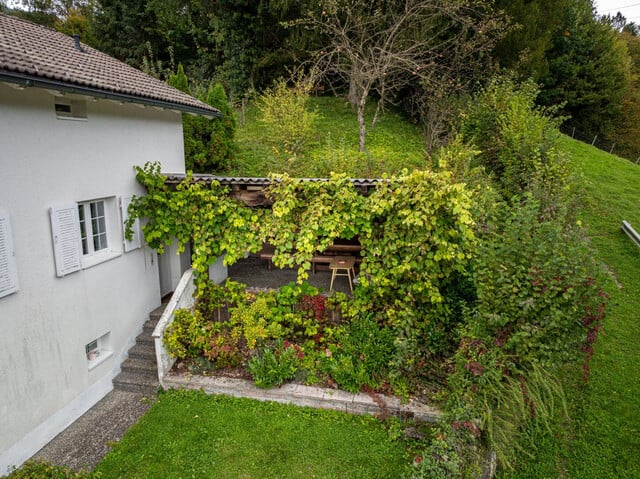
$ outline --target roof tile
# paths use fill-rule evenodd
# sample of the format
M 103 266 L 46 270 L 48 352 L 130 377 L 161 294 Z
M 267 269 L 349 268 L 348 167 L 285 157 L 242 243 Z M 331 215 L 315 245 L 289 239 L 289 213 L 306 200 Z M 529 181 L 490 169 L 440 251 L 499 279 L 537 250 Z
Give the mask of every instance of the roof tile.
M 206 114 L 219 114 L 218 110 L 126 64 L 87 45 L 80 43 L 81 51 L 75 48 L 75 39 L 64 34 L 19 18 L 0 13 L 0 75 L 5 80 L 13 74 L 29 77 L 36 80 L 40 79 L 55 80 L 71 87 L 75 86 L 86 87 L 104 93 L 107 97 L 111 94 L 127 96 L 132 102 L 159 101 L 180 110 Z

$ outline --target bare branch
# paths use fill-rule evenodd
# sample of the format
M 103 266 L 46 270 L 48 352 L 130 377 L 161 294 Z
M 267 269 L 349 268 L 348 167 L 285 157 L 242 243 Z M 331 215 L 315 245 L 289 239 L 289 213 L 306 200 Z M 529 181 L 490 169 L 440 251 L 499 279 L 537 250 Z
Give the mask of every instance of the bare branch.
M 409 87 L 450 92 L 452 87 L 463 89 L 487 60 L 489 52 L 504 31 L 500 19 L 487 7 L 487 3 L 476 0 L 407 0 L 403 2 L 389 2 L 382 0 L 325 0 L 321 5 L 321 11 L 310 12 L 305 21 L 311 27 L 323 34 L 327 40 L 326 46 L 316 53 L 316 64 L 326 79 L 338 79 L 348 85 L 348 100 L 356 108 L 360 130 L 360 149 L 364 150 L 366 131 L 364 120 L 364 110 L 369 93 L 374 92 L 379 96 L 379 105 L 375 117 L 388 99 Z

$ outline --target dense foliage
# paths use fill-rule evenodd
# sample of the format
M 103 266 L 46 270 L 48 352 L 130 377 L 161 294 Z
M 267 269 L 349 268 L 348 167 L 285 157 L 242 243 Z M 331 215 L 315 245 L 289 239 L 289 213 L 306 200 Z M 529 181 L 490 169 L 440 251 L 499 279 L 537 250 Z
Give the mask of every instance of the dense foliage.
M 630 63 L 627 51 L 615 32 L 608 23 L 599 21 L 593 18 L 591 1 L 574 1 L 572 7 L 560 11 L 562 20 L 561 30 L 552 37 L 551 48 L 547 51 L 548 70 L 538 78 L 542 85 L 540 100 L 544 105 L 560 105 L 563 113 L 571 117 L 570 124 L 589 134 L 611 133 L 621 115 L 622 100 L 630 80 Z
M 221 173 L 229 169 L 236 150 L 234 139 L 236 125 L 234 112 L 229 104 L 223 87 L 219 82 L 214 85 L 210 85 L 197 96 L 204 102 L 218 109 L 221 114 L 211 119 L 203 116 L 183 115 L 183 128 L 185 159 L 186 169 L 198 173 Z M 175 74 L 171 74 L 168 83 L 172 86 L 186 93 L 191 94 L 188 79 L 180 63 Z
M 324 80 L 322 86 L 344 95 L 358 113 L 360 150 L 364 151 L 364 135 L 372 129 L 365 124 L 364 107 L 368 101 L 398 105 L 408 114 L 416 118 L 424 129 L 427 149 L 433 151 L 450 137 L 453 116 L 461 99 L 492 78 L 499 68 L 514 70 L 522 78 L 530 78 L 543 86 L 538 101 L 546 106 L 562 105 L 564 115 L 571 116 L 570 124 L 584 134 L 607 136 L 634 159 L 640 153 L 629 144 L 635 108 L 628 108 L 637 93 L 630 65 L 630 56 L 616 29 L 634 37 L 638 32 L 636 24 L 625 24 L 625 19 L 597 18 L 591 0 L 464 1 L 414 0 L 397 5 L 392 2 L 326 0 L 322 2 L 281 0 L 256 2 L 183 0 L 157 1 L 22 0 L 25 10 L 10 11 L 68 33 L 80 34 L 84 42 L 166 79 L 177 63 L 182 63 L 195 84 L 222 84 L 236 106 L 265 89 L 289 69 L 319 64 Z
M 9 474 L 6 478 L 9 479 L 88 479 L 94 477 L 98 477 L 86 471 L 82 471 L 78 472 L 66 467 L 54 465 L 43 461 L 33 460 L 29 460 L 20 467 Z
M 381 180 L 370 196 L 361 196 L 344 174 L 318 181 L 302 181 L 283 176 L 275 178 L 268 192 L 273 208 L 259 213 L 230 201 L 216 184 L 210 189 L 187 178 L 172 194 L 156 170 L 148 169 L 143 176 L 150 197 L 161 203 L 134 203 L 134 213 L 148 217 L 149 239 L 166 241 L 175 228 L 170 215 L 180 215 L 178 233 L 182 243 L 200 230 L 179 229 L 203 216 L 218 233 L 227 235 L 227 260 L 233 262 L 246 250 L 255 249 L 265 240 L 275 247 L 274 263 L 281 267 L 298 267 L 299 283 L 276 293 L 258 293 L 245 298 L 237 287 L 223 293 L 202 281 L 197 309 L 179 313 L 166 342 L 173 354 L 186 359 L 197 371 L 246 364 L 258 385 L 271 386 L 294 377 L 309 383 L 334 384 L 352 391 L 369 388 L 407 394 L 429 384 L 441 384 L 448 374 L 448 408 L 454 433 L 444 431 L 445 443 L 433 442 L 434 447 L 451 443 L 457 454 L 478 437 L 496 451 L 503 467 L 510 465 L 515 445 L 525 442 L 530 424 L 545 424 L 562 408 L 563 392 L 558 379 L 570 365 L 583 362 L 586 374 L 607 301 L 598 286 L 598 267 L 591 261 L 579 227 L 570 213 L 570 169 L 558 152 L 556 122 L 534 104 L 536 89 L 529 83 L 520 91 L 512 81 L 496 82 L 476 97 L 461 123 L 462 139 L 476 143 L 478 152 L 458 141 L 438 154 L 437 171 L 406 172 Z M 294 293 L 310 270 L 312 254 L 323 251 L 337 238 L 357 238 L 363 247 L 359 283 L 352 298 Z M 194 261 L 202 280 L 208 264 L 226 249 L 219 237 L 206 249 L 204 240 L 213 241 L 210 233 L 194 241 Z M 174 195 L 185 205 L 197 205 L 189 218 L 173 205 L 154 218 L 156 205 L 172 205 Z M 219 211 L 235 210 L 238 221 L 210 218 L 215 213 L 208 201 L 226 205 Z M 440 467 L 429 459 L 420 468 Z M 438 457 L 436 452 L 424 451 L 424 457 Z M 482 170 L 492 174 L 482 180 Z M 500 194 L 490 194 L 491 184 Z
M 152 219 L 142 226 L 146 242 L 153 248 L 161 252 L 174 241 L 178 241 L 178 251 L 182 253 L 189 244 L 192 248 L 193 266 L 196 276 L 201 280 L 206 279 L 209 266 L 224 253 L 227 261 L 232 263 L 243 257 L 246 251 L 257 251 L 260 247 L 254 226 L 258 221 L 258 213 L 242 207 L 228 196 L 227 190 L 215 182 L 208 186 L 193 181 L 189 175 L 175 190 L 166 185 L 158 164 L 148 163 L 144 168 L 137 167 L 137 179 L 149 191 L 148 195 L 134 197 L 131 207 L 136 216 Z M 128 220 L 127 227 L 131 228 L 133 221 L 132 217 Z
M 569 196 L 570 174 L 566 158 L 558 151 L 557 142 L 560 135 L 558 130 L 560 119 L 553 117 L 554 109 L 536 107 L 536 99 L 539 93 L 538 89 L 530 80 L 519 85 L 510 79 L 496 79 L 474 96 L 461 116 L 460 129 L 464 140 L 481 149 L 472 163 L 482 167 L 491 175 L 502 198 L 509 202 L 516 201 L 526 192 L 530 192 L 545 208 L 553 210 L 555 206 L 567 200 Z
M 295 156 L 304 150 L 312 137 L 316 120 L 318 116 L 317 112 L 311 111 L 308 106 L 310 93 L 314 86 L 314 80 L 310 77 L 305 77 L 300 73 L 292 79 L 294 84 L 290 86 L 284 78 L 280 78 L 269 88 L 262 93 L 258 100 L 258 108 L 260 112 L 260 123 L 264 127 L 268 143 L 272 145 L 276 156 L 284 154 L 287 158 Z
M 465 307 L 459 347 L 454 356 L 456 368 L 449 378 L 452 389 L 448 409 L 459 419 L 482 418 L 483 436 L 496 452 L 503 467 L 510 467 L 516 451 L 521 453 L 532 431 L 541 426 L 546 427 L 564 411 L 562 381 L 575 378 L 575 365 L 582 363 L 586 379 L 595 341 L 602 324 L 607 297 L 601 290 L 601 274 L 599 266 L 593 261 L 581 227 L 572 214 L 572 174 L 566 159 L 558 153 L 558 135 L 549 113 L 534 106 L 536 91 L 530 83 L 520 90 L 509 81 L 493 84 L 474 99 L 475 104 L 462 119 L 462 131 L 483 150 L 478 155 L 479 164 L 489 172 L 502 198 L 491 209 L 478 236 L 478 254 L 472 259 L 473 287 L 477 299 Z

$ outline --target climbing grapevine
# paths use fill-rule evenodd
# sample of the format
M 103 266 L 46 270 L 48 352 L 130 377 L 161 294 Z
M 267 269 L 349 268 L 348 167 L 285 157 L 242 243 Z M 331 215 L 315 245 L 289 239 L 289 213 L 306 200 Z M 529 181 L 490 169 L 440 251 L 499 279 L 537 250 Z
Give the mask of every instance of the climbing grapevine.
M 410 368 L 420 349 L 430 353 L 439 353 L 446 343 L 451 327 L 447 324 L 450 314 L 444 293 L 453 284 L 456 277 L 463 277 L 475 248 L 474 222 L 470 212 L 472 198 L 464 185 L 453 181 L 449 172 L 414 171 L 410 174 L 406 172 L 382 182 L 373 194 L 368 198 L 365 210 L 369 227 L 364 229 L 360 241 L 365 252 L 362 267 L 362 282 L 366 303 L 381 313 L 381 317 L 397 331 L 398 363 Z
M 192 266 L 198 278 L 206 278 L 207 269 L 220 255 L 225 254 L 225 264 L 232 264 L 244 256 L 247 251 L 257 251 L 260 247 L 257 228 L 259 222 L 260 214 L 230 198 L 227 190 L 214 181 L 209 185 L 194 181 L 190 173 L 174 190 L 165 184 L 165 177 L 160 174 L 160 165 L 156 163 L 148 163 L 143 167 L 137 167 L 137 179 L 148 191 L 147 195 L 133 198 L 130 208 L 130 217 L 126 224 L 129 235 L 135 217 L 144 218 L 148 220 L 143 226 L 144 238 L 150 246 L 162 253 L 165 247 L 177 239 L 179 252 L 183 252 L 186 245 L 192 242 Z
M 291 178 L 285 175 L 274 177 L 267 194 L 274 202 L 270 214 L 265 215 L 261 230 L 261 239 L 275 246 L 274 264 L 279 267 L 298 267 L 298 278 L 300 282 L 307 278 L 314 252 L 321 253 L 338 238 L 350 239 L 359 234 L 367 225 L 363 209 L 367 200 L 358 193 L 346 175 L 334 174 L 328 180 L 311 181 Z

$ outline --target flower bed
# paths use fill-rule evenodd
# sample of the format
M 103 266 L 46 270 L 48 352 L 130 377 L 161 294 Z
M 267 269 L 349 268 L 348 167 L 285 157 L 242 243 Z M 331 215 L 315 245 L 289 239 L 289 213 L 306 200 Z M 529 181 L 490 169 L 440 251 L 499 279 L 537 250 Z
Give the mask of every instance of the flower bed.
M 228 281 L 224 285 L 208 284 L 201 291 L 194 307 L 176 311 L 174 322 L 167 328 L 163 340 L 170 354 L 179 359 L 182 366 L 195 373 L 219 373 L 242 377 L 248 373 L 258 387 L 270 388 L 291 380 L 306 384 L 336 387 L 355 393 L 361 390 L 389 392 L 392 388 L 389 366 L 394 349 L 394 336 L 390 328 L 379 324 L 370 318 L 350 317 L 347 311 L 350 297 L 338 292 L 329 297 L 307 283 L 287 285 L 276 291 L 250 291 L 244 284 Z

